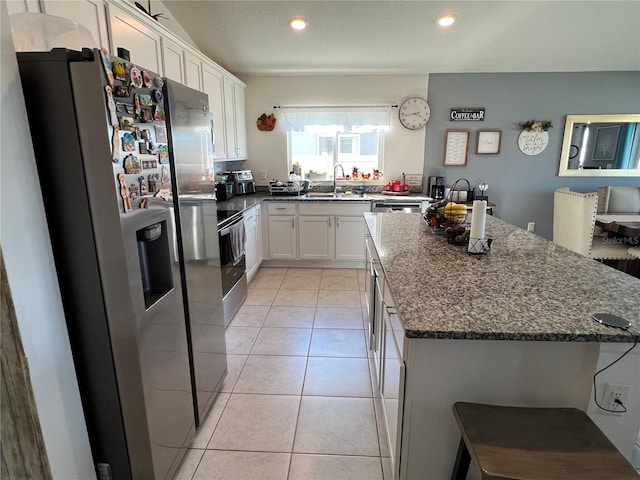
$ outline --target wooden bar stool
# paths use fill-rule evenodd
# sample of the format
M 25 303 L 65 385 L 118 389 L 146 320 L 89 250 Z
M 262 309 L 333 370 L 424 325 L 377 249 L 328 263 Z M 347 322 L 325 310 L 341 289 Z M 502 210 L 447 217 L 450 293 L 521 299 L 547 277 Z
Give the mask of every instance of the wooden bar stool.
M 495 480 L 638 480 L 640 475 L 584 412 L 573 408 L 536 408 L 510 407 L 458 402 L 453 405 L 453 411 L 461 433 L 461 439 L 451 480 L 465 480 L 471 459 L 476 463 L 480 470 L 482 479 Z

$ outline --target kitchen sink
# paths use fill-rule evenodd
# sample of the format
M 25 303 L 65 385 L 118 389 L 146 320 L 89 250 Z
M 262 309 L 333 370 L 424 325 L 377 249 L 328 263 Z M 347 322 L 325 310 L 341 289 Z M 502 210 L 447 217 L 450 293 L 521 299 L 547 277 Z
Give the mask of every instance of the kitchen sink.
M 335 193 L 327 192 L 312 192 L 305 194 L 304 197 L 309 198 L 336 198 L 340 195 Z

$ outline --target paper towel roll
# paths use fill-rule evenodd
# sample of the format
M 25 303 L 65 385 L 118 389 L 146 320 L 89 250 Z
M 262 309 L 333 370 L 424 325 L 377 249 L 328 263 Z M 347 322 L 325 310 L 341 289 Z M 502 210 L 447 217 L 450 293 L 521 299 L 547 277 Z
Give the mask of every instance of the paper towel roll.
M 469 242 L 468 251 L 472 253 L 481 253 L 483 248 L 482 245 L 482 240 L 484 239 L 485 233 L 486 215 L 487 201 L 483 200 L 474 200 L 471 217 L 470 241 Z

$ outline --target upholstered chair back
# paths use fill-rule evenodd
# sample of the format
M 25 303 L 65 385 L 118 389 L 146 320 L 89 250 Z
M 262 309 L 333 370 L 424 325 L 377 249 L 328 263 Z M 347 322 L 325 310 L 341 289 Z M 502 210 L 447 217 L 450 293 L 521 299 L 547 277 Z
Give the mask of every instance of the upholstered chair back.
M 571 191 L 567 186 L 554 191 L 553 242 L 567 248 L 586 257 L 600 260 L 607 259 L 629 259 L 634 258 L 627 252 L 628 246 L 609 242 L 606 236 L 601 234 L 595 225 L 599 192 L 582 193 Z
M 603 186 L 598 188 L 598 205 L 597 214 L 640 214 L 640 186 Z

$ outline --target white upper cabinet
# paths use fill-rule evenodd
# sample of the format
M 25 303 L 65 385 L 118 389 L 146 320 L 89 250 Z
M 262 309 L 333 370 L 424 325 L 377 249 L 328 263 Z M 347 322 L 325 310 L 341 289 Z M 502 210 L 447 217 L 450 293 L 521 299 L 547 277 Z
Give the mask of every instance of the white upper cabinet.
M 213 141 L 214 145 L 213 152 L 213 160 L 225 159 L 227 157 L 226 144 L 226 135 L 224 105 L 224 73 L 208 63 L 203 63 L 202 68 L 202 75 L 203 91 L 208 95 L 211 118 L 213 125 Z
M 185 50 L 184 54 L 185 72 L 185 84 L 190 87 L 199 91 L 203 91 L 202 80 L 202 62 L 198 57 Z
M 247 158 L 246 137 L 245 110 L 244 95 L 245 97 L 245 85 L 235 81 L 234 86 L 235 125 L 236 129 L 236 146 L 239 158 Z
M 164 76 L 170 79 L 185 84 L 184 75 L 184 67 L 183 48 L 167 38 L 162 38 L 162 47 L 164 72 Z
M 118 46 L 130 51 L 130 62 L 195 89 L 208 95 L 214 134 L 213 160 L 234 160 L 247 158 L 244 102 L 245 84 L 178 37 L 131 5 L 120 0 L 39 0 L 12 0 L 7 2 L 9 13 L 38 12 L 41 4 L 44 13 L 58 16 L 78 22 L 88 28 L 98 47 L 107 47 L 112 54 L 117 54 Z
M 18 13 L 23 13 L 27 12 L 32 13 L 40 13 L 40 6 L 38 0 L 8 0 L 6 2 L 8 14 L 10 15 Z
M 96 42 L 96 46 L 100 48 L 109 46 L 105 14 L 105 7 L 102 0 L 45 0 L 43 4 L 44 13 L 72 20 L 87 28 Z M 90 45 L 85 45 L 85 47 L 90 47 Z
M 230 77 L 225 76 L 224 83 L 224 97 L 225 119 L 227 142 L 227 154 L 229 159 L 242 159 L 246 158 L 246 134 L 244 104 L 244 84 Z
M 238 154 L 236 141 L 235 124 L 234 82 L 231 78 L 225 77 L 224 80 L 224 103 L 225 123 L 227 146 L 227 158 L 237 158 Z
M 161 74 L 163 73 L 162 64 L 162 55 L 161 34 L 135 19 L 131 14 L 111 3 L 107 3 L 111 36 L 111 51 L 116 55 L 118 46 L 127 49 L 130 53 L 130 61 L 135 64 Z

